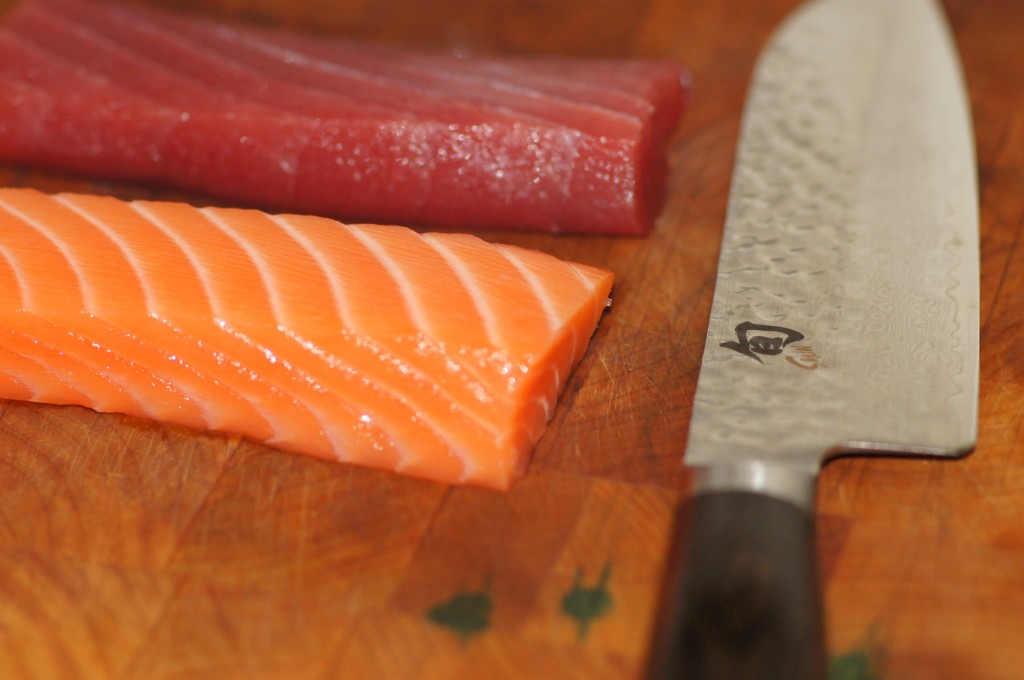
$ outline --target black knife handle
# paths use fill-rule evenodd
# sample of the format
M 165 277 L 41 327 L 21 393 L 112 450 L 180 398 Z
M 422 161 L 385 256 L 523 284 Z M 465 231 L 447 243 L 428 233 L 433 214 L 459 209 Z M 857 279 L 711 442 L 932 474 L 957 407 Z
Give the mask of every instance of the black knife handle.
M 648 680 L 821 680 L 826 676 L 822 605 L 815 542 L 814 522 L 810 513 L 785 500 L 758 493 L 731 490 L 702 492 L 681 504 L 676 520 L 675 533 L 648 668 Z

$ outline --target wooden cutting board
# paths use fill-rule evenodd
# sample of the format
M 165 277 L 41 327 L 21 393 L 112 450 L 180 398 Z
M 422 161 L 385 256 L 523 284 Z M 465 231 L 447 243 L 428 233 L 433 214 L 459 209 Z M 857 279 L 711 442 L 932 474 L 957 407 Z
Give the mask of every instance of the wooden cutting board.
M 494 0 L 164 0 L 165 5 L 295 28 L 431 48 L 674 58 L 693 69 L 696 98 L 672 145 L 671 197 L 650 238 L 570 238 L 490 232 L 484 236 L 611 268 L 617 273 L 614 303 L 571 381 L 525 479 L 508 494 L 446 486 L 292 456 L 235 439 L 200 434 L 87 410 L 0 402 L 0 678 L 35 678 L 637 678 L 642 671 L 673 505 L 689 483 L 681 462 L 713 285 L 715 266 L 743 98 L 757 50 L 796 0 L 540 0 L 528 3 Z M 820 549 L 825 572 L 829 644 L 835 680 L 1001 680 L 1024 677 L 1024 460 L 1024 362 L 1018 347 L 1024 324 L 1024 68 L 1024 16 L 1017 0 L 946 0 L 972 93 L 980 166 L 983 238 L 981 423 L 978 450 L 963 462 L 844 459 L 828 466 L 820 483 Z M 190 198 L 140 187 L 0 166 L 0 184 L 152 197 Z

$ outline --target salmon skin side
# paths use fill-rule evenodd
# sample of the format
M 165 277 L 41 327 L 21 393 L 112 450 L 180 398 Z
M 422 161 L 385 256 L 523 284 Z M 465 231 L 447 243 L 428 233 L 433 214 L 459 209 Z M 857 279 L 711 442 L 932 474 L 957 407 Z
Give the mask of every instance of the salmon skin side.
M 464 234 L 420 234 L 404 227 L 342 224 L 319 216 L 273 215 L 251 209 L 193 207 L 183 203 L 125 200 L 84 194 L 44 194 L 32 189 L 0 189 L 0 394 L 2 398 L 82 406 L 196 428 L 236 434 L 291 452 L 375 467 L 440 481 L 505 489 L 523 473 L 533 447 L 544 430 L 568 376 L 583 356 L 610 295 L 613 274 L 600 268 L 566 262 L 536 251 L 495 244 Z
M 0 29 L 0 160 L 183 189 L 250 207 L 383 223 L 632 235 L 647 234 L 666 197 L 666 143 L 685 107 L 689 78 L 677 64 L 652 60 L 471 57 L 416 52 L 218 21 L 108 0 L 24 0 L 7 15 Z

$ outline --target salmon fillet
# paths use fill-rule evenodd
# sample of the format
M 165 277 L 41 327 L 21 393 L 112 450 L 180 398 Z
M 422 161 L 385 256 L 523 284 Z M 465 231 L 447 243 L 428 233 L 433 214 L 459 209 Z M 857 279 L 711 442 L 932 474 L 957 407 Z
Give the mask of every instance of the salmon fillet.
M 450 483 L 470 483 L 504 490 L 523 473 L 533 447 L 544 430 L 568 375 L 581 359 L 608 301 L 612 273 L 517 247 L 492 244 L 464 234 L 420 234 L 404 227 L 342 224 L 325 218 L 155 201 L 125 201 L 105 196 L 41 193 L 32 189 L 0 189 L 0 397 L 56 404 L 72 404 L 200 429 L 240 435 L 291 452 L 374 467 Z
M 136 4 L 87 0 L 21 0 L 0 25 L 0 158 L 18 163 L 189 190 L 239 205 L 381 223 L 615 234 L 647 234 L 666 197 L 666 142 L 686 106 L 686 71 L 669 61 L 549 58 L 459 58 L 184 16 Z

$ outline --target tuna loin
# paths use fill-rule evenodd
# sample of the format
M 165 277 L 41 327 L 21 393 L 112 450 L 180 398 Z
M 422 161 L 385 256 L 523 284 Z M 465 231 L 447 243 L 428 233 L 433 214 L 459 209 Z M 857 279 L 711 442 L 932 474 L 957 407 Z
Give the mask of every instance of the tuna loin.
M 479 228 L 510 228 L 577 233 L 646 234 L 664 199 L 667 140 L 686 105 L 685 71 L 668 62 L 532 58 L 459 58 L 222 22 L 139 6 L 80 0 L 25 0 L 11 11 L 0 28 L 0 160 L 171 187 L 269 209 L 325 214 L 350 220 Z

